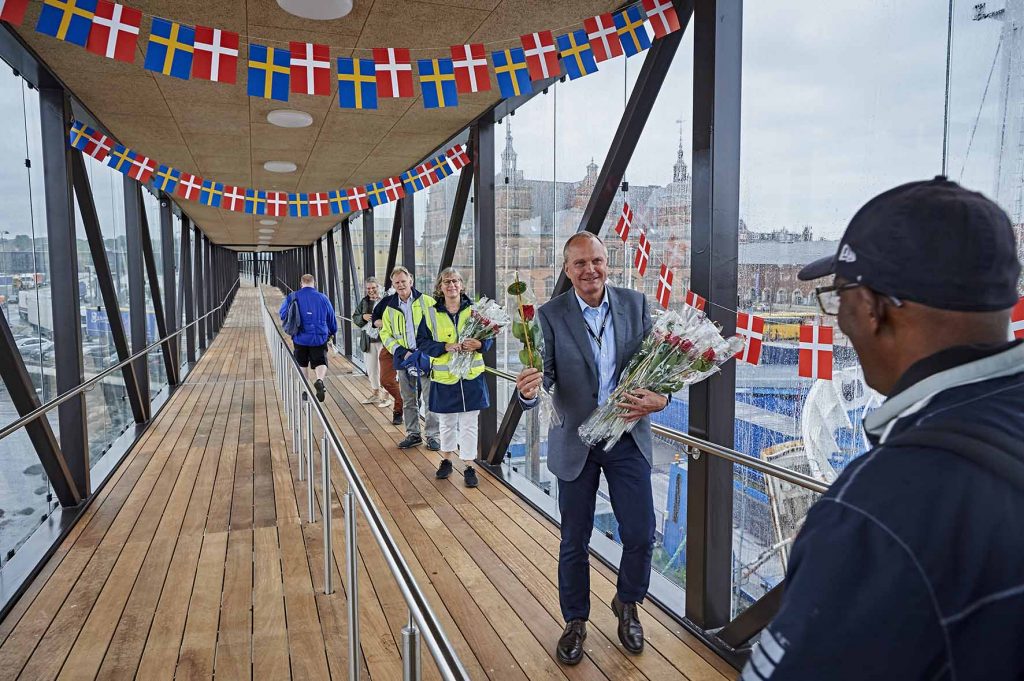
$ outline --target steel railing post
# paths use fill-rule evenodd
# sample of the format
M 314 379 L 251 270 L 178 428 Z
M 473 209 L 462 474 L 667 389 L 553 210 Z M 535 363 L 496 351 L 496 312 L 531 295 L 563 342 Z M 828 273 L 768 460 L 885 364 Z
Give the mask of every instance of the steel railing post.
M 356 501 L 353 492 L 349 491 L 344 494 L 343 500 L 346 530 L 346 567 L 348 586 L 347 612 L 348 616 L 348 648 L 349 678 L 353 681 L 358 680 L 360 666 L 358 657 L 360 649 L 358 611 L 358 583 Z
M 314 485 L 315 475 L 313 457 L 313 448 L 314 436 L 313 429 L 311 396 L 304 392 L 305 402 L 305 421 L 307 481 L 307 514 L 309 523 L 315 523 L 315 498 Z
M 409 623 L 402 630 L 403 660 L 403 681 L 419 681 L 421 676 L 420 651 L 420 635 L 412 611 L 409 611 Z
M 324 545 L 324 593 L 328 595 L 333 594 L 332 573 L 332 553 L 333 549 L 332 532 L 332 503 L 330 473 L 330 453 L 326 428 L 322 439 L 321 466 L 322 470 L 323 504 L 322 510 Z

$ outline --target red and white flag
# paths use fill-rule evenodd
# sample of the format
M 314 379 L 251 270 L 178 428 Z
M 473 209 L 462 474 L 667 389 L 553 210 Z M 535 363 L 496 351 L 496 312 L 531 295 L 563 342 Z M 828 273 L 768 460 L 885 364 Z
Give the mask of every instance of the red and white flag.
M 290 42 L 290 91 L 297 94 L 320 95 L 331 95 L 331 63 L 329 46 L 311 43 Z
M 364 188 L 361 186 L 356 186 L 347 190 L 350 203 L 350 210 L 364 210 L 369 207 L 368 198 Z
M 446 157 L 453 170 L 458 170 L 468 165 L 470 161 L 466 147 L 462 144 L 458 144 L 446 151 Z
M 131 157 L 131 165 L 128 171 L 128 176 L 142 183 L 148 182 L 151 178 L 156 169 L 156 162 L 145 156 L 137 152 L 132 152 Z
M 28 0 L 0 0 L 0 20 L 10 23 L 12 25 L 20 25 L 23 21 L 28 2 Z
M 460 45 L 450 47 L 456 82 L 457 92 L 461 94 L 474 92 L 489 91 L 491 87 L 485 48 L 481 42 L 476 44 Z
M 1014 338 L 1019 339 L 1024 338 L 1024 297 L 1022 297 L 1013 309 L 1011 315 L 1010 329 Z
M 385 196 L 389 202 L 395 201 L 406 196 L 405 191 L 402 183 L 400 177 L 388 177 L 384 182 Z
M 662 307 L 668 309 L 672 290 L 673 272 L 663 262 L 660 267 L 660 271 L 658 285 L 656 295 L 657 300 Z
M 199 194 L 203 183 L 203 179 L 185 172 L 181 172 L 181 175 L 175 189 L 175 194 L 189 200 L 198 200 Z
M 801 325 L 799 340 L 799 360 L 798 375 L 802 377 L 825 380 L 831 380 L 833 367 L 833 327 L 823 325 Z
M 651 243 L 647 238 L 645 232 L 641 231 L 640 236 L 639 243 L 637 247 L 634 260 L 634 264 L 640 276 L 644 276 L 649 261 L 651 249 Z
M 615 226 L 615 232 L 623 242 L 627 241 L 633 218 L 633 213 L 629 204 L 624 202 L 621 214 Z
M 96 130 L 92 130 L 91 134 L 87 136 L 88 138 L 85 146 L 83 152 L 92 157 L 98 161 L 104 161 L 113 148 L 114 141 L 110 138 Z
M 239 49 L 239 34 L 205 26 L 196 26 L 192 67 L 192 77 L 217 82 L 234 84 L 236 80 Z
M 561 75 L 559 52 L 555 44 L 551 31 L 543 31 L 522 35 L 520 38 L 524 51 L 531 80 L 537 81 L 554 77 Z
M 706 306 L 706 299 L 696 293 L 692 290 L 688 290 L 685 297 L 686 304 L 700 311 L 704 311 Z
M 244 187 L 225 185 L 223 191 L 221 202 L 221 207 L 236 212 L 245 212 L 245 201 L 246 193 Z
M 618 31 L 611 13 L 606 13 L 586 19 L 584 25 L 596 62 L 600 62 L 623 55 L 622 46 L 618 36 Z
M 649 21 L 654 31 L 655 38 L 661 38 L 680 29 L 679 19 L 671 0 L 643 0 L 643 7 L 646 12 Z
M 328 193 L 323 192 L 319 193 L 312 193 L 308 195 L 309 205 L 309 212 L 311 217 L 322 217 L 330 214 L 330 203 Z
M 134 61 L 141 20 L 141 11 L 104 0 L 98 0 L 86 47 L 88 51 L 109 58 L 130 63 Z M 0 0 L 1 5 L 5 0 Z M 9 0 L 5 4 L 11 4 Z
M 422 184 L 425 187 L 431 186 L 437 181 L 432 162 L 428 161 L 415 167 L 414 171 L 416 177 Z
M 269 216 L 275 216 L 282 217 L 288 215 L 288 196 L 286 192 L 267 191 L 266 214 Z
M 409 48 L 373 48 L 373 57 L 379 98 L 411 97 L 414 95 L 412 69 Z
M 745 343 L 743 350 L 736 355 L 737 359 L 753 365 L 759 365 L 765 325 L 765 319 L 743 312 L 737 312 L 736 332 L 744 337 Z

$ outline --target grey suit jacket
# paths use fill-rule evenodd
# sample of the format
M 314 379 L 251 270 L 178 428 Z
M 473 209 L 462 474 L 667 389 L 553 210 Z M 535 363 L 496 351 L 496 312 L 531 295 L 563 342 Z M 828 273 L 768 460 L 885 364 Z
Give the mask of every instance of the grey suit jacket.
M 582 470 L 590 450 L 578 437 L 578 428 L 597 407 L 598 391 L 598 374 L 583 315 L 573 289 L 550 300 L 538 309 L 538 315 L 544 338 L 544 386 L 554 388 L 553 403 L 556 410 L 562 417 L 562 425 L 551 424 L 548 435 L 548 468 L 559 479 L 569 481 L 576 479 Z M 617 368 L 616 375 L 620 376 L 652 326 L 646 298 L 643 294 L 632 290 L 606 285 L 614 329 Z M 648 462 L 652 462 L 651 428 L 649 418 L 645 417 L 632 430 L 632 438 Z

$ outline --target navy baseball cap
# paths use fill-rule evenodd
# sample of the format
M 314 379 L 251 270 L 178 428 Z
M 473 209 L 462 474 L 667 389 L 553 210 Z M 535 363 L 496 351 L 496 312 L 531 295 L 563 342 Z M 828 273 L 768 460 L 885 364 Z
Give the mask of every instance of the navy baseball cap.
M 1009 217 L 997 204 L 980 193 L 968 190 L 942 176 L 930 180 L 908 183 L 889 190 L 871 199 L 854 215 L 842 237 L 836 254 L 810 263 L 799 272 L 798 279 L 808 281 L 834 274 L 848 281 L 861 283 L 877 292 L 940 309 L 962 311 L 993 311 L 1012 308 L 1018 300 L 1017 286 L 1021 271 L 1013 229 Z

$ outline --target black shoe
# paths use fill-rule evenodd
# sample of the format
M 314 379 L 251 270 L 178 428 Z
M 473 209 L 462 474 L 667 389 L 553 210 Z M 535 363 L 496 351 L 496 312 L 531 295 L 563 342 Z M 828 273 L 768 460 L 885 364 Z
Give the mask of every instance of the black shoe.
M 406 436 L 398 445 L 398 447 L 404 449 L 414 447 L 422 443 L 421 437 L 417 434 L 411 434 Z
M 581 660 L 584 654 L 583 644 L 587 636 L 586 621 L 582 619 L 573 619 L 567 623 L 557 645 L 557 658 L 563 664 L 571 666 L 578 664 Z
M 443 459 L 435 475 L 436 479 L 447 479 L 451 473 L 453 469 L 451 461 L 447 459 Z
M 399 426 L 403 424 L 403 416 L 401 412 L 393 412 L 392 423 L 394 425 Z
M 638 618 L 637 603 L 622 603 L 616 595 L 611 603 L 612 609 L 618 619 L 618 637 L 624 648 L 632 654 L 638 654 L 642 652 L 644 647 L 644 639 L 643 628 Z
M 464 483 L 467 488 L 476 488 L 478 485 L 478 480 L 477 475 L 475 471 L 472 466 L 468 466 L 464 472 Z
M 433 451 L 440 451 L 440 445 L 439 441 L 435 438 L 428 437 L 426 441 L 427 445 L 426 446 L 428 450 Z
M 321 403 L 324 402 L 326 395 L 326 390 L 322 379 L 317 379 L 314 384 L 315 389 L 317 398 Z

